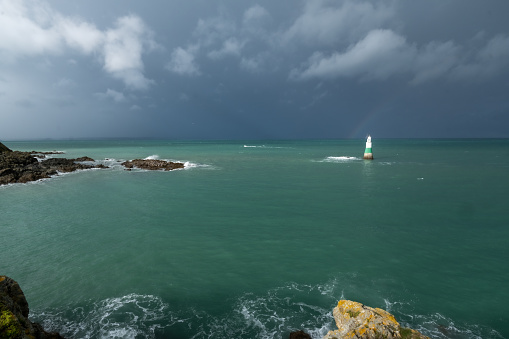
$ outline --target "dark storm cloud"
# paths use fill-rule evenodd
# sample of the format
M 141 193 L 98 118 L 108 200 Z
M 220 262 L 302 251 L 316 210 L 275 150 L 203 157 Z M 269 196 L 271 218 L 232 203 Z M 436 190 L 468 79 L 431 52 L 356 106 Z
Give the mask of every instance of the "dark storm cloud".
M 30 138 L 32 130 L 16 128 L 22 117 L 38 121 L 37 134 L 43 136 L 45 127 L 56 121 L 77 137 L 98 136 L 125 136 L 211 138 L 240 138 L 358 137 L 370 131 L 381 136 L 509 136 L 500 126 L 507 125 L 509 114 L 507 99 L 509 64 L 509 25 L 505 18 L 509 5 L 504 1 L 422 1 L 418 2 L 353 0 L 251 1 L 156 1 L 145 3 L 134 1 L 89 2 L 83 4 L 64 1 L 0 0 L 0 90 L 5 124 L 0 125 L 0 138 Z M 116 120 L 122 129 L 106 128 Z M 55 133 L 55 129 L 49 127 L 46 134 Z

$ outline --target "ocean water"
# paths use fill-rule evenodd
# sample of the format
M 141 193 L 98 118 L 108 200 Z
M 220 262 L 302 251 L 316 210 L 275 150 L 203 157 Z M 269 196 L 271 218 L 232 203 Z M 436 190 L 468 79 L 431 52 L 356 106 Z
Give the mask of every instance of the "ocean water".
M 0 272 L 19 281 L 30 305 L 31 319 L 70 338 L 287 338 L 291 331 L 303 329 L 318 339 L 335 327 L 331 311 L 339 299 L 348 299 L 389 310 L 405 326 L 414 328 L 433 338 L 509 338 L 509 140 L 373 140 L 374 161 L 362 160 L 365 140 L 241 141 L 168 141 L 144 140 L 3 142 L 13 150 L 64 151 L 67 158 L 89 156 L 112 167 L 104 170 L 85 170 L 32 183 L 0 186 Z M 168 172 L 135 170 L 124 171 L 120 161 L 148 157 L 186 162 L 186 169 Z

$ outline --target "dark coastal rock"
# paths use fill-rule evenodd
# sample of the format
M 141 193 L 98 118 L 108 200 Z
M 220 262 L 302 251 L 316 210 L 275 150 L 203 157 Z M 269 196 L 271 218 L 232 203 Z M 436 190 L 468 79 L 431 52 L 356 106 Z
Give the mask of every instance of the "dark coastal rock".
M 290 333 L 289 339 L 312 339 L 310 335 L 307 333 L 301 330 L 299 331 L 295 331 Z
M 89 161 L 90 162 L 94 162 L 95 160 L 87 156 L 85 156 L 78 158 L 74 159 L 74 161 L 81 162 Z
M 0 141 L 0 153 L 7 152 L 12 152 L 12 150 L 11 150 L 3 144 Z
M 185 168 L 183 163 L 167 161 L 156 159 L 135 159 L 133 160 L 125 162 L 121 164 L 127 169 L 131 169 L 135 167 L 137 168 L 149 170 L 164 170 L 166 171 Z
M 28 303 L 18 283 L 9 277 L 0 275 L 0 338 L 13 339 L 30 339 L 34 338 L 43 339 L 64 339 L 59 333 L 53 332 L 46 332 L 39 323 L 33 323 L 28 319 L 29 311 Z
M 55 158 L 51 158 L 41 162 L 40 165 L 44 168 L 49 169 L 53 169 L 60 172 L 72 172 L 81 169 L 87 169 L 92 168 L 95 166 L 76 163 L 77 159 Z
M 0 153 L 0 162 L 1 160 L 0 168 L 15 168 L 27 166 L 33 164 L 38 163 L 37 159 L 33 157 L 30 153 L 26 152 L 13 151 L 7 152 Z
M 75 159 L 57 158 L 51 158 L 39 162 L 32 152 L 26 152 L 12 151 L 0 143 L 0 157 L 0 185 L 15 183 L 25 183 L 51 177 L 58 174 L 58 172 L 65 173 L 72 172 L 77 170 L 95 168 L 108 168 L 101 164 L 96 165 L 84 164 L 79 162 L 89 161 L 93 163 L 94 159 L 87 157 L 83 157 Z M 47 152 L 53 154 L 53 152 Z
M 4 152 L 0 153 L 0 185 L 18 182 L 25 182 L 42 178 L 47 177 L 44 169 L 39 166 L 38 160 L 29 154 L 31 153 L 14 151 L 15 152 Z

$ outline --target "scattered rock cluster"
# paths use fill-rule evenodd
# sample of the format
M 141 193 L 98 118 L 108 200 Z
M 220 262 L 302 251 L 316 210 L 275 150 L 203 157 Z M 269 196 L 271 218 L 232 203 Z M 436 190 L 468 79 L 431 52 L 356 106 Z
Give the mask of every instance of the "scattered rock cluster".
M 15 183 L 23 183 L 51 177 L 59 173 L 65 173 L 72 172 L 77 170 L 95 168 L 108 168 L 101 164 L 86 164 L 82 162 L 88 162 L 93 163 L 94 159 L 87 157 L 82 157 L 74 159 L 58 158 L 53 158 L 45 159 L 47 154 L 62 154 L 62 152 L 52 151 L 54 152 L 28 152 L 12 151 L 0 142 L 0 185 Z M 185 168 L 183 163 L 152 159 L 136 159 L 122 163 L 128 170 L 135 168 L 150 170 L 163 170 L 167 171 L 171 170 Z M 45 160 L 38 161 L 38 158 Z
M 29 312 L 28 304 L 23 292 L 17 282 L 8 277 L 0 275 L 0 338 L 17 339 L 31 339 L 35 338 L 42 339 L 64 339 L 60 334 L 53 332 L 50 333 L 45 331 L 40 324 L 31 322 L 28 318 Z
M 50 177 L 58 174 L 58 172 L 64 173 L 71 172 L 82 169 L 99 168 L 104 168 L 104 165 L 92 165 L 79 163 L 85 161 L 95 161 L 88 157 L 84 157 L 75 159 L 57 158 L 52 158 L 40 161 L 39 162 L 33 153 L 36 153 L 38 158 L 44 158 L 45 154 L 38 152 L 28 152 L 12 151 L 4 145 L 0 143 L 0 185 L 12 183 L 24 183 Z M 44 152 L 47 154 L 53 154 L 61 152 Z

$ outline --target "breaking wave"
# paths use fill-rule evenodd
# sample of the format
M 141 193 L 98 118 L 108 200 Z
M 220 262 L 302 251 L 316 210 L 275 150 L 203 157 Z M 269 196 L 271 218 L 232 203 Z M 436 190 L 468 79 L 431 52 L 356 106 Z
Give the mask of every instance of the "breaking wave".
M 155 160 L 159 159 L 159 157 L 156 153 L 156 155 L 151 155 L 143 159 L 146 160 Z
M 77 338 L 134 338 L 138 336 L 153 337 L 156 329 L 162 326 L 161 320 L 167 318 L 166 311 L 168 306 L 160 298 L 150 295 L 130 294 L 122 297 L 106 299 L 85 307 L 79 307 L 59 312 L 46 311 L 32 315 L 47 331 L 59 331 L 63 336 Z

